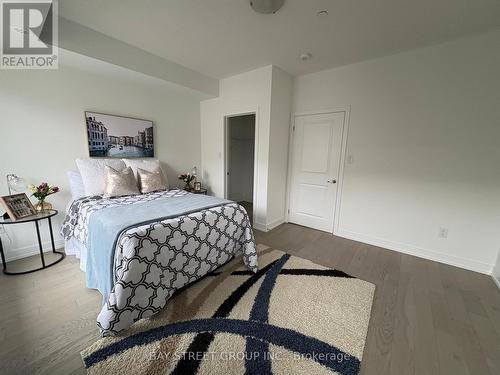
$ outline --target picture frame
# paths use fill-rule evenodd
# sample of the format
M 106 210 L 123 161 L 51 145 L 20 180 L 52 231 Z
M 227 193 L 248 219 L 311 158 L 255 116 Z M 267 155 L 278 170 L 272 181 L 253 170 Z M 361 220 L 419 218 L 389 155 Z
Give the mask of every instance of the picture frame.
M 85 117 L 87 140 L 87 145 L 90 157 L 120 158 L 137 158 L 154 157 L 154 123 L 148 120 L 116 115 L 100 113 L 91 111 L 84 111 Z
M 20 193 L 18 194 L 4 196 L 0 197 L 0 202 L 3 207 L 8 214 L 12 221 L 14 221 L 28 217 L 36 214 L 37 212 L 33 205 L 25 193 Z
M 202 187 L 201 182 L 197 181 L 194 184 L 194 191 L 198 191 L 197 192 L 201 191 Z

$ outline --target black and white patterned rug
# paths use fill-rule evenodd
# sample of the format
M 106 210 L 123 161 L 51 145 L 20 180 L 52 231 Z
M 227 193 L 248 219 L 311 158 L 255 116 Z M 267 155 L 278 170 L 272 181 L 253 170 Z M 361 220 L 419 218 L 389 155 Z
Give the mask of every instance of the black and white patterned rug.
M 266 374 L 274 373 L 293 374 L 332 374 L 354 375 L 359 374 L 375 288 L 373 284 L 352 277 L 339 270 L 330 269 L 276 250 L 259 247 L 259 271 L 255 274 L 244 267 L 241 256 L 176 294 L 159 314 L 136 323 L 121 335 L 101 339 L 82 352 L 82 357 L 89 374 L 117 374 L 122 373 L 145 374 Z

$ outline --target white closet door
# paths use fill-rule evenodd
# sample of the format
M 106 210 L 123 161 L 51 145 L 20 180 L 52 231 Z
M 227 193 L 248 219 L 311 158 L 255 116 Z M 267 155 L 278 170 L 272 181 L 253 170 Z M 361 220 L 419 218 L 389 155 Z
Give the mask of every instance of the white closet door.
M 344 112 L 295 116 L 295 129 L 293 134 L 289 218 L 290 222 L 329 232 L 333 232 L 334 217 L 341 156 L 342 136 L 345 115 Z

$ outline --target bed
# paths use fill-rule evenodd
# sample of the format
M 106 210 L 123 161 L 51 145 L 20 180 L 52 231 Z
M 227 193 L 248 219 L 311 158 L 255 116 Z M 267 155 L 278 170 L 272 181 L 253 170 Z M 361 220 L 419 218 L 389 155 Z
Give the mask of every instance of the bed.
M 205 276 L 226 263 L 238 254 L 243 254 L 243 260 L 248 269 L 255 272 L 258 268 L 256 249 L 252 229 L 245 209 L 236 203 L 213 197 L 188 193 L 182 190 L 171 189 L 152 193 L 114 198 L 104 198 L 98 195 L 76 199 L 69 206 L 66 217 L 61 229 L 61 234 L 66 242 L 66 253 L 80 258 L 80 268 L 86 272 L 87 287 L 99 290 L 103 296 L 103 306 L 97 318 L 97 324 L 102 334 L 107 335 L 122 331 L 138 320 L 149 317 L 161 310 L 175 291 Z

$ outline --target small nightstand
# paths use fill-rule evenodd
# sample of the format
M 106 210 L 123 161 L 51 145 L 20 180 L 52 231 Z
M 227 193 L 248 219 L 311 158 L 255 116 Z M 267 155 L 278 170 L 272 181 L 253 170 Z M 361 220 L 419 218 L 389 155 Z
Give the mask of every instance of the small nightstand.
M 0 253 L 4 275 L 16 275 L 25 274 L 44 269 L 56 264 L 64 259 L 65 255 L 64 253 L 56 250 L 53 233 L 51 218 L 57 214 L 58 210 L 45 210 L 31 216 L 14 221 L 10 219 L 0 219 L 0 224 L 5 225 L 10 225 L 27 223 L 31 222 L 35 222 L 36 231 L 42 267 L 18 272 L 14 272 L 8 271 L 3 248 L 2 242 L 0 237 Z M 48 220 L 50 236 L 52 248 L 52 252 L 58 256 L 56 260 L 48 264 L 45 262 L 44 253 L 41 240 L 39 222 L 46 219 Z

